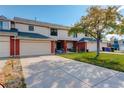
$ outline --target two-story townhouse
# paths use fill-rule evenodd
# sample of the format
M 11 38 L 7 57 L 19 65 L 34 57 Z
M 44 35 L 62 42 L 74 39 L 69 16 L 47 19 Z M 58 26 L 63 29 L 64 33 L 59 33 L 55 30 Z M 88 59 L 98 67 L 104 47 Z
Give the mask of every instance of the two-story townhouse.
M 74 34 L 70 36 L 68 34 L 70 27 L 56 24 L 44 22 L 36 21 L 37 20 L 32 20 L 16 17 L 12 18 L 14 19 L 9 19 L 3 16 L 0 16 L 0 57 L 19 56 L 29 56 L 42 55 L 51 54 L 55 54 L 56 50 L 63 50 L 64 52 L 65 53 L 69 51 L 75 50 L 75 52 L 78 51 L 83 51 L 87 49 L 96 51 L 94 50 L 97 46 L 92 44 L 97 44 L 93 42 L 89 43 L 85 42 L 85 39 L 87 40 L 87 38 L 86 38 L 82 38 L 86 36 L 82 33 L 78 34 Z M 89 41 L 93 41 L 95 40 L 91 40 Z
M 56 49 L 57 50 L 63 49 L 64 53 L 65 53 L 70 49 L 75 49 L 76 51 L 77 45 L 77 41 L 78 41 L 82 38 L 83 34 L 75 34 L 70 36 L 69 37 L 68 32 L 70 28 L 70 27 L 60 25 L 56 24 L 49 23 L 36 21 L 37 20 L 32 20 L 16 17 L 13 18 L 15 19 L 7 19 L 6 17 L 2 16 L 0 16 L 0 57 L 5 57 L 17 55 L 24 56 L 42 55 L 49 54 L 54 54 Z

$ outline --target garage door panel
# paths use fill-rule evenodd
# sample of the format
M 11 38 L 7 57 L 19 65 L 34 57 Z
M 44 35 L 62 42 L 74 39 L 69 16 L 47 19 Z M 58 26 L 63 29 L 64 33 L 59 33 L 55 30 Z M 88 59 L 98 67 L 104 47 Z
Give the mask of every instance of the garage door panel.
M 69 49 L 73 48 L 73 42 L 67 42 L 67 48 Z
M 87 49 L 90 51 L 96 51 L 97 50 L 97 46 L 96 43 L 92 42 L 88 42 L 87 45 Z
M 88 42 L 87 45 L 87 49 L 89 49 L 89 51 L 96 51 L 97 49 L 97 43 L 95 42 Z M 107 43 L 100 43 L 100 50 L 102 50 L 102 47 L 107 47 Z
M 51 52 L 51 47 L 50 43 L 51 45 L 50 41 L 46 41 L 45 43 L 44 41 L 38 42 L 34 41 L 30 42 L 32 41 L 28 41 L 24 42 L 26 41 L 21 41 L 20 44 L 20 53 L 22 56 L 35 55 L 39 55 L 50 54 Z
M 9 39 L 11 38 L 7 37 L 0 37 L 1 41 L 0 39 L 0 57 L 9 57 L 10 55 L 10 41 L 9 43 L 10 40 Z

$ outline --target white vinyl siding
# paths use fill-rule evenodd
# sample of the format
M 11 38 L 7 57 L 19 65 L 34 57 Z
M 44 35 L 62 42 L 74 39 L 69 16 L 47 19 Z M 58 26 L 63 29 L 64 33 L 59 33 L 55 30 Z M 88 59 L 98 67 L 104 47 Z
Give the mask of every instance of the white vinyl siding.
M 73 47 L 73 42 L 67 42 L 67 47 L 68 49 L 72 49 Z

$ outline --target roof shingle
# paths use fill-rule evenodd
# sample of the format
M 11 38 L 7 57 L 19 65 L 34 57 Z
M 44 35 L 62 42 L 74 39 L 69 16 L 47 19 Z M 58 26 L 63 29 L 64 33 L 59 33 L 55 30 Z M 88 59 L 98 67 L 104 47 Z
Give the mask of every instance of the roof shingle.
M 82 38 L 78 41 L 83 42 L 87 42 L 92 41 L 96 41 L 96 39 L 88 37 L 83 37 L 85 38 Z
M 38 25 L 42 26 L 46 26 L 52 28 L 56 28 L 65 29 L 69 30 L 71 28 L 68 26 L 66 26 L 52 23 L 44 22 L 33 20 L 22 18 L 18 17 L 14 17 L 14 21 L 17 22 L 28 24 Z
M 47 39 L 50 38 L 46 36 L 41 34 L 34 33 L 22 32 L 18 32 L 18 36 L 31 38 L 38 38 Z
M 23 37 L 34 38 L 43 39 L 47 39 L 51 37 L 49 37 L 41 34 L 35 33 L 23 32 L 19 31 L 16 29 L 13 29 L 9 30 L 0 30 L 0 32 L 12 33 L 10 32 L 14 33 L 17 33 L 18 36 Z

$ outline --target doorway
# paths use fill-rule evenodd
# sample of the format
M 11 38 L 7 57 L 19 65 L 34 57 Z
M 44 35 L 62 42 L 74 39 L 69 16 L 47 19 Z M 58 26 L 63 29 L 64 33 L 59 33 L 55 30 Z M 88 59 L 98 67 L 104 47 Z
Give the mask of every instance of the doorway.
M 57 41 L 57 45 L 56 46 L 57 50 L 61 50 L 62 48 L 62 41 Z

